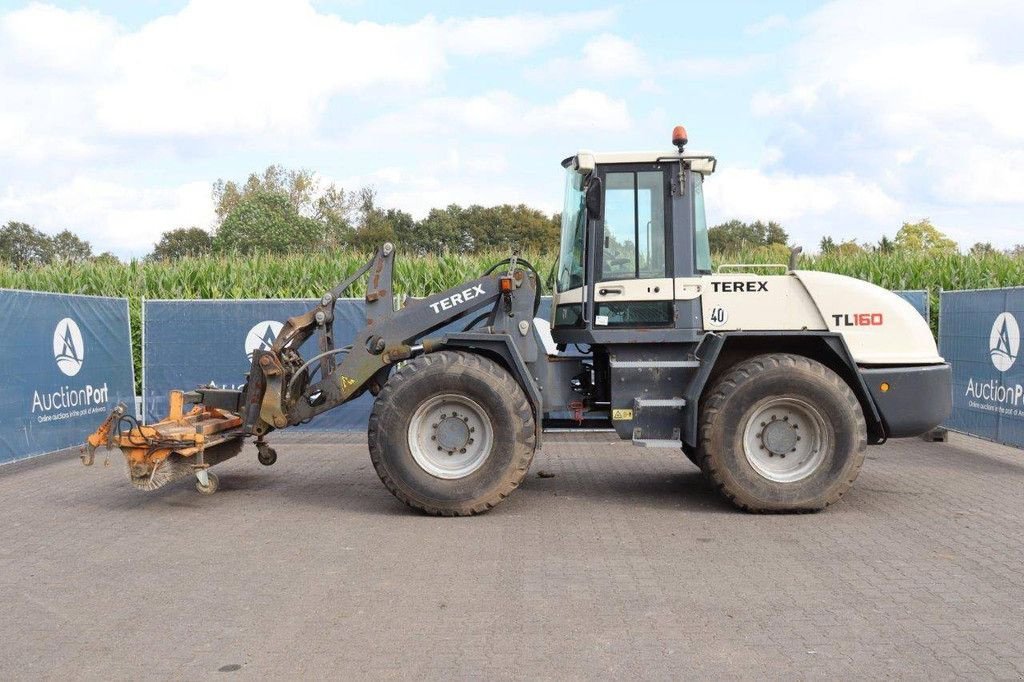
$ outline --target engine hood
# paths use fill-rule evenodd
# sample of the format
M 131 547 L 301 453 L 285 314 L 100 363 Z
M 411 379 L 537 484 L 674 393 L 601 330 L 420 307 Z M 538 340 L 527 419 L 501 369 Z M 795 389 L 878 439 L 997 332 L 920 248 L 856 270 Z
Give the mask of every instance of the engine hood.
M 944 361 L 939 355 L 929 325 L 909 303 L 890 291 L 859 279 L 830 273 L 813 271 L 794 271 L 794 275 L 800 280 L 819 311 L 828 329 L 842 334 L 855 362 L 866 365 L 895 364 L 899 365 L 940 363 Z

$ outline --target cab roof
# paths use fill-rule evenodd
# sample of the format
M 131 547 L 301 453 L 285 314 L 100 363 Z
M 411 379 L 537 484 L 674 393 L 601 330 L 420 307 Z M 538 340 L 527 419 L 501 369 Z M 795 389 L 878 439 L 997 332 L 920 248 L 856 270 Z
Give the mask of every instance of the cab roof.
M 582 172 L 589 172 L 596 165 L 651 163 L 662 161 L 674 161 L 682 158 L 690 161 L 692 170 L 706 176 L 710 175 L 716 170 L 717 160 L 711 153 L 685 150 L 681 155 L 678 150 L 663 151 L 594 152 L 589 150 L 579 150 L 577 154 L 564 160 L 561 164 L 567 168 L 572 167 Z

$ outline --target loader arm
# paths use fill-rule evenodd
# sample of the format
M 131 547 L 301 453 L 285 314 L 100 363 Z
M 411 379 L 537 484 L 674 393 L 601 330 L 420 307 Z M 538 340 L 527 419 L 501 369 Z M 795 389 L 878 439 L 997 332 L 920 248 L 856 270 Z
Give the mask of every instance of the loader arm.
M 394 309 L 393 272 L 394 250 L 391 244 L 384 244 L 369 263 L 322 297 L 316 308 L 288 320 L 269 351 L 255 351 L 244 396 L 244 430 L 260 438 L 271 430 L 302 423 L 369 391 L 376 393 L 385 383 L 390 366 L 424 350 L 422 340 L 442 327 L 479 311 L 486 311 L 490 333 L 506 332 L 510 320 L 532 319 L 539 283 L 535 273 L 519 267 L 516 258 L 509 259 L 509 268 L 482 276 L 423 299 L 409 299 L 401 309 Z M 357 332 L 351 345 L 339 348 L 334 345 L 334 304 L 347 288 L 363 275 L 368 275 L 366 299 L 366 326 Z M 318 337 L 318 353 L 305 360 L 297 349 L 315 333 Z M 429 351 L 437 344 L 426 343 Z

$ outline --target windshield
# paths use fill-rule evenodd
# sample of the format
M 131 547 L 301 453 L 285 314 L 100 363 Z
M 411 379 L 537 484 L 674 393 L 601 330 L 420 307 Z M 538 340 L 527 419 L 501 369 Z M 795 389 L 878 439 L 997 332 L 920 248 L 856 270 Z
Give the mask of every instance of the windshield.
M 585 193 L 583 189 L 584 177 L 572 168 L 567 170 L 564 203 L 561 219 L 561 241 L 558 265 L 557 290 L 563 292 L 583 286 L 584 241 L 585 237 L 585 213 L 584 209 Z
M 705 213 L 703 190 L 703 175 L 696 173 L 692 173 L 695 241 L 695 269 L 697 273 L 710 274 L 712 269 L 708 232 Z

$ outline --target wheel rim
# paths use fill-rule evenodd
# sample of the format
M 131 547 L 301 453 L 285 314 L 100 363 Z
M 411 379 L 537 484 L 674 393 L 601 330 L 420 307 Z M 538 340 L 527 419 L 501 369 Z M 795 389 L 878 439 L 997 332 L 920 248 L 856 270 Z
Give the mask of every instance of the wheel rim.
M 773 482 L 790 483 L 802 480 L 812 475 L 823 462 L 830 447 L 829 433 L 823 415 L 816 407 L 801 399 L 792 397 L 772 398 L 756 406 L 747 420 L 743 433 L 743 448 L 748 463 L 759 475 Z
M 433 476 L 444 479 L 456 479 L 466 477 L 481 467 L 490 454 L 493 438 L 493 432 L 489 416 L 479 404 L 463 395 L 451 394 L 442 394 L 433 397 L 421 404 L 412 417 L 409 428 L 408 442 L 413 458 L 422 469 Z

